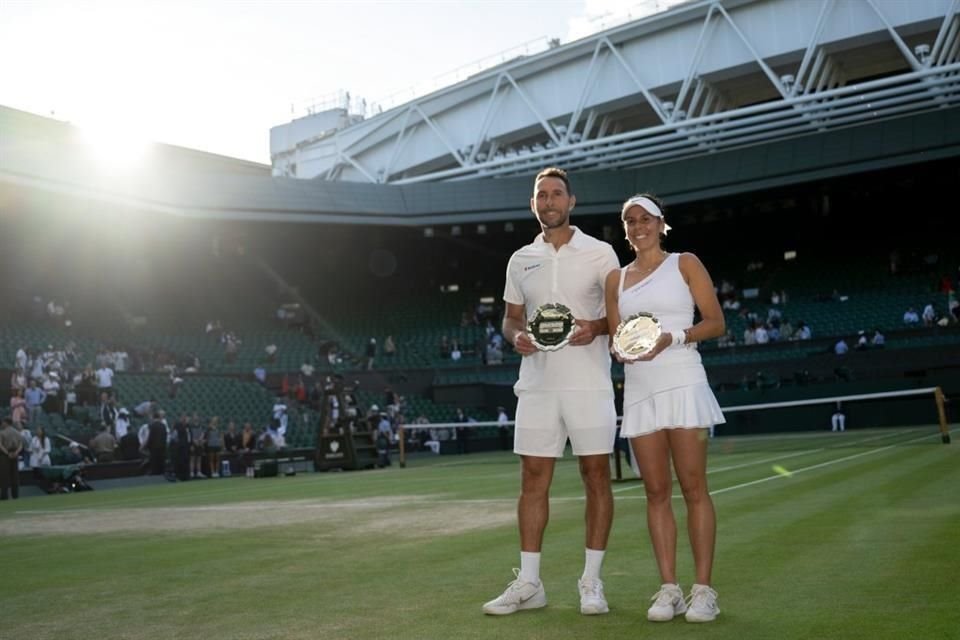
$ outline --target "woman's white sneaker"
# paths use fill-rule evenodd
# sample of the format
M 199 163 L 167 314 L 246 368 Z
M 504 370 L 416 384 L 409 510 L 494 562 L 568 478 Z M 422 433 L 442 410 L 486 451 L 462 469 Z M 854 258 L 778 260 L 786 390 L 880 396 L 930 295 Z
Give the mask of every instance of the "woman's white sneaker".
M 662 584 L 660 590 L 651 598 L 653 605 L 648 609 L 647 616 L 648 620 L 653 621 L 669 621 L 687 611 L 687 606 L 685 602 L 681 588 L 676 584 Z
M 691 589 L 689 600 L 689 605 L 686 612 L 686 620 L 689 622 L 710 622 L 715 620 L 720 611 L 717 602 L 717 592 L 707 585 L 694 584 Z

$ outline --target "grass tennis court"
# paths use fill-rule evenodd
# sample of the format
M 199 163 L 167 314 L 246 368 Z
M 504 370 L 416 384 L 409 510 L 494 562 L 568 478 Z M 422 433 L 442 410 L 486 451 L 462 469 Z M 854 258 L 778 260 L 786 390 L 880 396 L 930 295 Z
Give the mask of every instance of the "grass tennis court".
M 187 638 L 692 638 L 960 638 L 957 577 L 960 567 L 960 447 L 941 444 L 936 425 L 907 428 L 718 438 L 711 442 L 710 481 L 719 517 L 715 582 L 722 614 L 713 624 L 651 623 L 644 618 L 649 598 L 659 585 L 646 531 L 642 483 L 631 481 L 614 485 L 617 511 L 603 573 L 611 612 L 605 616 L 581 617 L 576 585 L 583 563 L 583 503 L 576 463 L 570 455 L 557 465 L 541 572 L 550 602 L 548 608 L 502 617 L 483 617 L 479 606 L 502 591 L 519 559 L 514 513 L 520 466 L 510 453 L 412 459 L 408 468 L 261 479 L 234 478 L 25 499 L 0 504 L 0 530 L 5 554 L 0 604 L 4 638 L 106 639 Z M 687 589 L 693 577 L 688 545 L 682 534 L 679 546 L 680 583 Z M 679 529 L 686 531 L 678 485 L 674 487 Z

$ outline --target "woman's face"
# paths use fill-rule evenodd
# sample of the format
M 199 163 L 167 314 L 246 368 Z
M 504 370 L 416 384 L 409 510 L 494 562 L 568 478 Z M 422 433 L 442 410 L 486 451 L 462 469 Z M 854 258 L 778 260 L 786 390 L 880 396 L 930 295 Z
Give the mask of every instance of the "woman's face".
M 623 215 L 623 224 L 627 240 L 637 252 L 659 247 L 664 222 L 662 218 L 652 215 L 639 205 L 633 205 Z

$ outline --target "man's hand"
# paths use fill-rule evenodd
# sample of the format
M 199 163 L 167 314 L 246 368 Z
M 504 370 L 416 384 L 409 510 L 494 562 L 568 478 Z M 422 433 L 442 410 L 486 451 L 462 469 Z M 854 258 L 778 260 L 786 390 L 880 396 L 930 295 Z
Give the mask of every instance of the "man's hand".
M 576 319 L 575 322 L 577 326 L 570 338 L 569 343 L 572 346 L 582 346 L 591 344 L 596 337 L 601 334 L 598 330 L 597 325 L 597 321 L 589 321 Z
M 539 351 L 534 345 L 529 335 L 524 332 L 518 332 L 515 338 L 514 347 L 515 351 L 523 356 L 530 355 Z

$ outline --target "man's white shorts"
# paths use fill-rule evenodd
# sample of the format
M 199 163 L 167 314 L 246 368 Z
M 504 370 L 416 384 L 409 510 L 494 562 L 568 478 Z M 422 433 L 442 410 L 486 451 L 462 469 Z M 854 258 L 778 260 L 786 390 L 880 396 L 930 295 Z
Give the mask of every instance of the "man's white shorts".
M 523 391 L 518 394 L 518 403 L 515 418 L 515 432 L 514 453 L 521 455 L 562 458 L 568 436 L 575 456 L 610 454 L 613 449 L 616 427 L 616 413 L 613 394 L 600 391 Z

